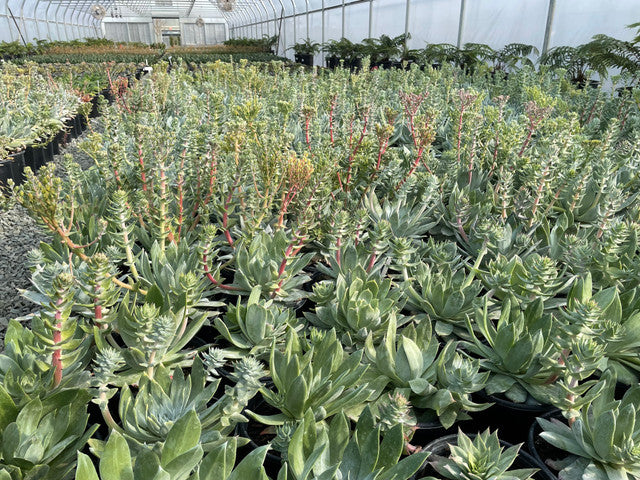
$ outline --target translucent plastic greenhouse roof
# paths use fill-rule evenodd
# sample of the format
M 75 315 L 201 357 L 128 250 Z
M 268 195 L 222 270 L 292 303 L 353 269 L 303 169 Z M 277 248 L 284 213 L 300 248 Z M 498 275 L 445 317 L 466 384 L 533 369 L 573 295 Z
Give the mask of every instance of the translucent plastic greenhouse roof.
M 587 42 L 596 34 L 605 34 L 629 41 L 634 33 L 625 26 L 640 21 L 640 0 L 481 0 L 0 0 L 0 41 L 41 38 L 66 40 L 91 36 L 105 36 L 104 24 L 111 22 L 151 23 L 152 19 L 176 18 L 183 24 L 202 18 L 206 22 L 224 24 L 226 37 L 255 37 L 279 35 L 283 49 L 307 38 L 318 43 L 344 37 L 356 42 L 381 35 L 395 36 L 410 33 L 409 48 L 421 48 L 427 43 L 448 43 L 460 45 L 467 43 L 484 43 L 497 49 L 509 43 L 524 43 L 534 45 L 540 50 L 560 45 L 574 46 Z M 154 35 L 132 36 L 131 32 L 123 41 L 154 39 Z

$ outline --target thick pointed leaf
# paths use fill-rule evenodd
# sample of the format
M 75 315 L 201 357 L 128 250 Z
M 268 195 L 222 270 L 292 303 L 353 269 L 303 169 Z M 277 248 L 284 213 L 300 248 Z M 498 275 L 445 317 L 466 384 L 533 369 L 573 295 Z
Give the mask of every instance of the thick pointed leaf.
M 201 463 L 199 469 L 199 480 L 225 480 L 231 472 L 235 463 L 237 444 L 237 438 L 231 438 L 226 442 L 216 447 L 209 453 L 205 457 Z
M 203 451 L 202 446 L 198 444 L 191 449 L 174 458 L 170 463 L 162 467 L 169 475 L 172 480 L 186 480 L 191 472 L 193 471 L 201 460 L 203 455 Z
M 126 441 L 123 436 L 116 431 L 112 431 L 108 441 L 103 452 L 100 463 L 100 475 L 102 479 L 134 480 L 130 451 Z
M 245 457 L 232 472 L 226 480 L 237 480 L 260 479 L 264 478 L 264 472 L 263 463 L 267 452 L 270 446 L 266 445 L 254 450 Z
M 12 422 L 15 421 L 18 414 L 18 410 L 15 404 L 10 396 L 5 389 L 1 383 L 0 386 L 0 433 L 8 425 Z
M 134 470 L 134 477 L 136 480 L 153 479 L 159 472 L 161 468 L 160 465 L 160 461 L 157 455 L 153 451 L 145 449 L 137 455 Z
M 99 480 L 98 475 L 92 462 L 88 455 L 78 452 L 77 467 L 76 471 L 75 480 Z
M 191 410 L 180 418 L 171 428 L 167 436 L 162 453 L 161 462 L 162 466 L 166 467 L 172 460 L 193 448 L 199 443 L 201 431 L 201 424 L 195 411 Z

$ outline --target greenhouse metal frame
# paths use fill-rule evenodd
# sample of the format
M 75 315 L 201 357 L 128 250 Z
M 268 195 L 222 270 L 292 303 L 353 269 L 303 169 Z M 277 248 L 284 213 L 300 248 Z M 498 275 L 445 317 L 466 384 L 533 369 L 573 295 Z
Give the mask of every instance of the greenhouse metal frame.
M 153 31 L 153 20 L 160 18 L 178 18 L 182 24 L 192 24 L 199 18 L 205 18 L 207 23 L 224 25 L 224 39 L 221 31 L 205 43 L 219 43 L 226 38 L 279 36 L 278 54 L 292 57 L 290 46 L 307 38 L 320 43 L 344 37 L 356 42 L 383 34 L 391 35 L 410 34 L 408 48 L 418 48 L 427 43 L 448 43 L 461 46 L 468 42 L 487 44 L 495 48 L 514 42 L 533 44 L 542 52 L 559 45 L 577 45 L 590 40 L 594 34 L 603 33 L 629 40 L 632 32 L 624 27 L 640 14 L 640 6 L 636 0 L 588 0 L 580 3 L 570 0 L 276 0 L 227 0 L 227 12 L 222 1 L 210 0 L 0 0 L 0 41 L 31 42 L 35 39 L 66 40 L 89 37 L 105 37 L 119 41 L 139 41 L 151 43 L 159 38 Z M 128 28 L 112 28 L 109 35 L 105 26 L 109 24 L 148 23 L 132 34 Z M 105 8 L 105 18 L 94 18 L 91 10 L 96 4 Z M 199 44 L 201 40 L 193 39 L 190 44 Z

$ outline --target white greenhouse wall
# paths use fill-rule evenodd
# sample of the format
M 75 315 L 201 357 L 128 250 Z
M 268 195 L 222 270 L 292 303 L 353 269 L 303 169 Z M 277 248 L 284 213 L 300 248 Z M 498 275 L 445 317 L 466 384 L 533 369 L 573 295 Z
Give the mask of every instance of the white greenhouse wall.
M 427 43 L 447 43 L 463 45 L 467 43 L 485 43 L 497 49 L 514 42 L 535 45 L 539 50 L 543 48 L 550 4 L 555 6 L 549 32 L 549 48 L 559 45 L 575 46 L 589 41 L 595 34 L 602 33 L 627 40 L 633 37 L 633 32 L 625 26 L 640 19 L 640 0 L 498 0 L 308 0 L 310 32 L 309 37 L 315 41 L 346 38 L 357 43 L 370 36 L 378 37 L 382 34 L 397 36 L 407 31 L 411 36 L 409 48 L 422 48 Z M 306 19 L 307 3 L 303 0 L 274 0 L 276 14 L 268 19 L 258 15 L 259 20 L 247 20 L 247 16 L 233 15 L 228 18 L 231 37 L 249 36 L 259 38 L 257 23 L 276 20 L 278 27 L 284 10 L 284 16 L 279 53 L 293 58 L 291 45 L 306 38 Z M 293 28 L 293 3 L 295 3 L 297 15 L 295 38 Z M 321 63 L 323 55 L 316 55 L 315 62 Z
M 208 43 L 214 28 L 216 41 L 219 36 L 219 27 L 205 27 L 205 33 L 194 30 L 191 26 L 198 17 L 217 18 L 216 22 L 225 24 L 225 37 L 259 37 L 280 33 L 279 53 L 293 58 L 292 45 L 308 37 L 318 42 L 345 37 L 357 43 L 370 36 L 378 37 L 382 34 L 394 36 L 410 32 L 409 48 L 421 48 L 427 43 L 485 43 L 497 49 L 511 42 L 530 43 L 541 49 L 548 31 L 548 48 L 560 45 L 577 45 L 589 41 L 594 34 L 602 33 L 624 39 L 631 39 L 634 33 L 625 26 L 640 19 L 640 0 L 484 0 L 239 0 L 233 12 L 218 11 L 213 0 L 195 0 L 187 15 L 179 15 L 170 7 L 156 7 L 155 0 L 118 3 L 119 0 L 82 0 L 74 1 L 24 0 L 0 0 L 0 41 L 20 40 L 20 32 L 27 42 L 37 38 L 64 40 L 100 35 L 107 29 L 116 40 L 145 40 L 156 37 L 152 32 L 148 37 L 146 27 L 140 26 L 121 28 L 118 32 L 116 27 L 100 28 L 100 22 L 92 18 L 88 11 L 94 3 L 103 4 L 109 9 L 117 4 L 122 18 L 106 18 L 104 24 L 111 20 L 133 23 L 130 17 L 181 17 L 187 31 L 188 43 Z M 548 23 L 548 13 L 553 12 L 552 21 Z M 316 62 L 322 61 L 322 55 L 316 55 Z M 148 11 L 140 13 L 141 4 Z M 16 17 L 14 23 L 8 10 Z M 124 37 L 115 38 L 116 32 Z

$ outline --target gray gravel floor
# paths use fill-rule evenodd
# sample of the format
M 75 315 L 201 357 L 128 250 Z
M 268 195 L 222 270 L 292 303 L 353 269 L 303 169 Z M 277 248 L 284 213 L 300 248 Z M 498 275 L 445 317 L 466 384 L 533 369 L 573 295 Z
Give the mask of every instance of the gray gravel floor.
M 22 322 L 29 322 L 31 314 L 39 308 L 19 294 L 19 289 L 26 289 L 30 284 L 30 272 L 26 265 L 27 253 L 31 250 L 38 247 L 39 243 L 47 240 L 49 234 L 30 217 L 25 209 L 17 205 L 11 209 L 7 211 L 0 210 L 0 351 L 4 350 L 4 335 L 8 322 L 12 319 L 16 319 Z M 76 162 L 84 169 L 88 168 L 93 164 L 93 160 L 77 148 L 77 144 L 86 133 L 70 143 L 54 160 L 57 175 L 64 176 L 64 170 L 61 164 L 63 154 L 71 154 Z M 92 119 L 92 128 L 99 129 L 99 119 Z

